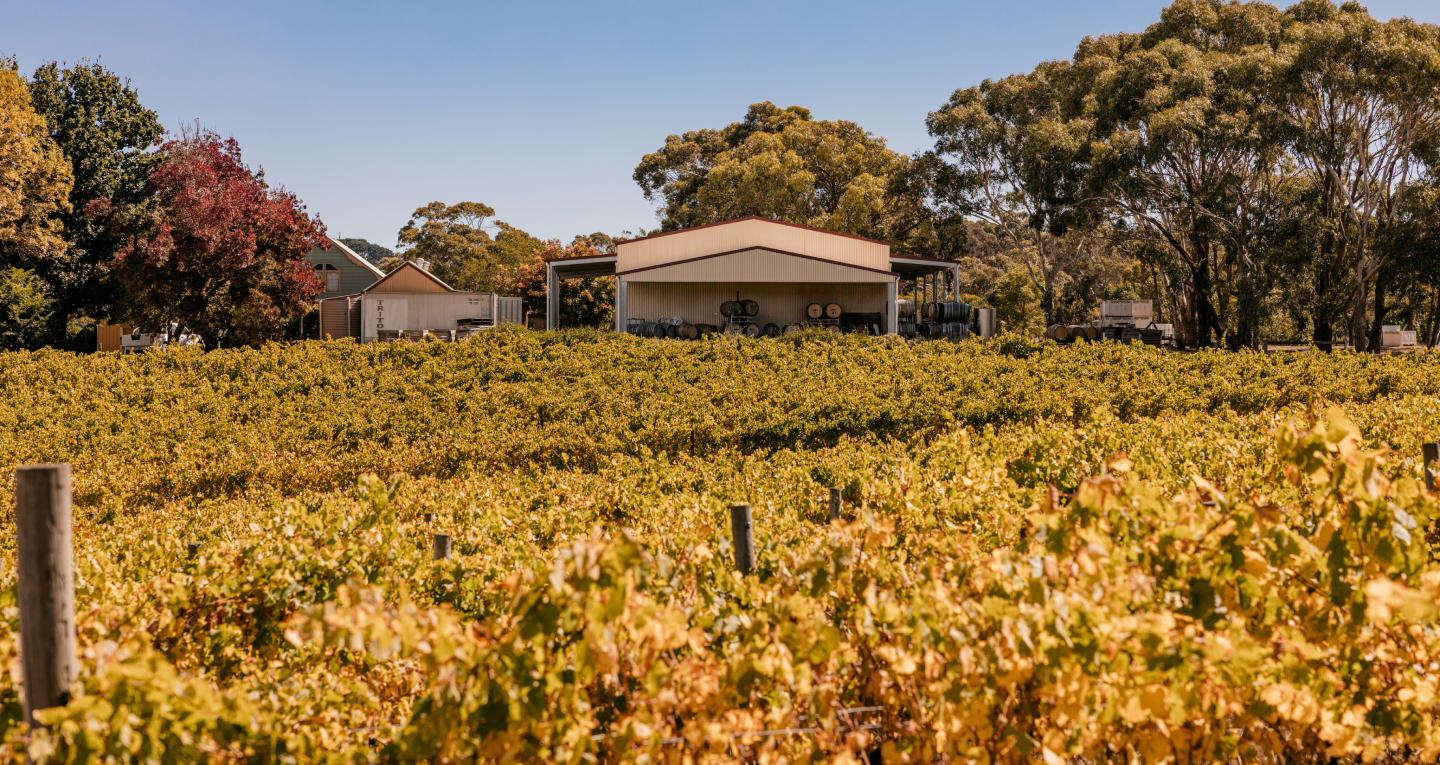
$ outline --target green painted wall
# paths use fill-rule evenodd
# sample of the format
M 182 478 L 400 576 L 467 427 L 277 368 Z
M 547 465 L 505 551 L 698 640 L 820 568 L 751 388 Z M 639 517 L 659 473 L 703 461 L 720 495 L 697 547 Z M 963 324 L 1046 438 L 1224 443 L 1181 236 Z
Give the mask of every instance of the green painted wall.
M 371 271 L 353 263 L 344 251 L 337 245 L 333 245 L 329 250 L 314 249 L 307 256 L 307 260 L 313 264 L 331 264 L 340 270 L 340 291 L 324 291 L 316 297 L 316 301 L 332 297 L 359 293 L 380 279 Z M 325 272 L 319 272 L 323 280 Z

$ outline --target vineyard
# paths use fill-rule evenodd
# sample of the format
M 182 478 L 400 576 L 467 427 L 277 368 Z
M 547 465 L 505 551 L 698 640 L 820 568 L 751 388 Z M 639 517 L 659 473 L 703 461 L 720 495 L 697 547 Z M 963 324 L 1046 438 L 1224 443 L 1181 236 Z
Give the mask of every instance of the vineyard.
M 3 759 L 72 762 L 760 762 L 1001 762 L 1433 762 L 1440 753 L 1440 572 L 1428 536 L 1440 508 L 1422 484 L 1421 443 L 1440 438 L 1440 355 L 1168 353 L 1138 344 L 922 343 L 805 331 L 775 339 L 706 338 L 685 344 L 594 332 L 535 333 L 506 327 L 459 343 L 307 343 L 250 350 L 79 356 L 47 351 L 0 354 L 0 456 L 7 482 L 18 464 L 67 461 L 74 466 L 74 547 L 81 676 L 69 705 L 40 714 L 50 728 L 28 736 L 21 708 L 14 541 L 6 534 L 0 563 Z M 733 571 L 729 505 L 753 507 L 756 570 L 743 577 Z M 829 487 L 841 487 L 842 520 L 827 521 Z M 432 560 L 433 534 L 451 535 L 451 557 Z

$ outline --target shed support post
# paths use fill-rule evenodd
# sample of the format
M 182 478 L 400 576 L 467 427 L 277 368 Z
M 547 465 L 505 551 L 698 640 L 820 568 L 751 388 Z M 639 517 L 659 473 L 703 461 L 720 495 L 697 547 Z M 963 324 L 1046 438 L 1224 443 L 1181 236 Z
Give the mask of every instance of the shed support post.
M 951 270 L 952 276 L 952 284 L 953 296 L 952 300 L 957 302 L 960 301 L 960 296 L 958 291 L 959 279 L 959 265 L 954 265 Z
M 559 288 L 558 281 L 553 264 L 547 263 L 546 303 L 547 307 L 546 318 L 546 331 L 553 331 L 558 329 L 559 319 Z
M 887 327 L 886 332 L 893 335 L 898 333 L 898 312 L 897 303 L 898 279 L 890 281 L 886 285 L 886 323 Z
M 616 331 L 622 333 L 627 331 L 628 327 L 628 283 L 617 277 L 616 285 L 615 326 Z

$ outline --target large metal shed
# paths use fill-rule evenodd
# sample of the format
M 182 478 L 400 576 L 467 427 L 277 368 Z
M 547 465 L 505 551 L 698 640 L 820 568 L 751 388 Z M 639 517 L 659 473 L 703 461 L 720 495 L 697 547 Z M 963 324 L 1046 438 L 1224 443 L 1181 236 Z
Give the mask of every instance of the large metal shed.
M 894 333 L 897 327 L 896 301 L 901 279 L 914 279 L 939 300 L 943 283 L 955 284 L 956 261 L 892 256 L 887 242 L 762 218 L 750 217 L 618 242 L 613 255 L 553 260 L 547 264 L 547 329 L 559 328 L 559 282 L 566 279 L 610 275 L 616 276 L 616 330 L 625 331 L 629 319 L 655 320 L 676 315 L 691 323 L 722 324 L 721 303 L 730 300 L 754 300 L 761 308 L 755 320 L 785 325 L 805 321 L 807 305 L 837 303 L 848 313 L 882 315 L 884 331 Z

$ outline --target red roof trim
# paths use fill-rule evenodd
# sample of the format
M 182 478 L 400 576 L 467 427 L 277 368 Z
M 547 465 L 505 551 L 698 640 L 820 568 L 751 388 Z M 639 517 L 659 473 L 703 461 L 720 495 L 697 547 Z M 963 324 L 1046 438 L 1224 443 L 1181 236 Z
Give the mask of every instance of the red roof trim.
M 739 249 L 634 269 L 623 272 L 617 272 L 617 277 L 704 260 L 750 251 L 761 250 L 794 257 L 895 277 L 899 276 L 899 273 L 890 272 L 818 257 L 762 246 L 754 246 Z
M 579 256 L 544 258 L 544 262 L 550 263 L 555 262 L 567 262 L 574 261 L 599 260 L 605 258 L 617 258 L 617 254 L 604 254 L 600 255 Z
M 648 240 L 712 227 L 753 220 L 808 230 L 888 246 L 893 243 L 828 230 L 820 228 L 771 219 L 760 216 L 749 216 L 742 218 L 708 224 L 630 239 L 613 241 L 616 246 L 622 244 Z

